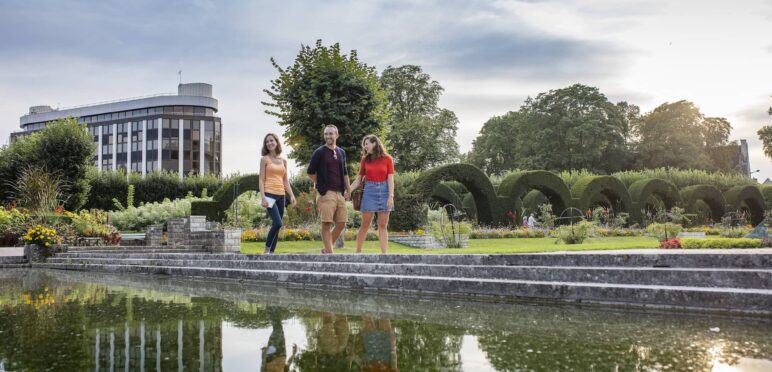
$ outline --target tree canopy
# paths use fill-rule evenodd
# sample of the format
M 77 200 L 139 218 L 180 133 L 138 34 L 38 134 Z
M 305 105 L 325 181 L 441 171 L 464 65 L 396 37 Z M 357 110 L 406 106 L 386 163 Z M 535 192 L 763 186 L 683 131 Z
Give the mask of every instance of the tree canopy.
M 263 90 L 274 102 L 261 102 L 268 107 L 266 113 L 277 117 L 281 126 L 285 127 L 284 137 L 293 150 L 288 156 L 300 164 L 307 164 L 314 149 L 323 144 L 322 133 L 325 125 L 332 124 L 338 126 L 340 137 L 337 144 L 348 153 L 348 162 L 353 163 L 358 162 L 361 149 L 361 139 L 368 134 L 375 134 L 383 137 L 385 126 L 388 116 L 385 93 L 380 86 L 375 69 L 359 61 L 355 49 L 347 55 L 341 53 L 339 43 L 326 47 L 319 39 L 314 47 L 302 45 L 293 65 L 285 68 L 280 67 L 272 57 L 271 62 L 280 75 L 272 81 L 270 89 Z

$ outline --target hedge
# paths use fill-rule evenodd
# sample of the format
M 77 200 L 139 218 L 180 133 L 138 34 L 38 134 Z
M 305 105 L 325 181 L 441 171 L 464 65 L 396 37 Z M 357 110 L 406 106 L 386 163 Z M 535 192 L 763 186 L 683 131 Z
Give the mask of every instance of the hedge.
M 761 239 L 737 238 L 681 238 L 681 244 L 682 248 L 757 248 L 761 246 Z
M 497 201 L 496 193 L 488 177 L 478 168 L 469 164 L 450 164 L 431 169 L 423 173 L 419 176 L 411 187 L 412 193 L 421 196 L 424 201 L 430 200 L 434 189 L 437 184 L 444 181 L 457 181 L 464 185 L 469 192 L 473 195 L 477 209 L 477 218 L 480 223 L 486 225 L 499 225 L 504 223 L 506 218 Z
M 549 199 L 540 191 L 534 189 L 529 192 L 523 197 L 522 202 L 523 210 L 525 214 L 532 213 L 538 213 L 539 207 L 543 204 L 551 204 Z
M 764 219 L 764 213 L 766 205 L 764 196 L 757 186 L 735 186 L 726 191 L 724 195 L 727 205 L 726 207 L 727 211 L 737 211 L 746 208 L 750 213 L 750 221 L 754 226 L 760 224 Z
M 409 231 L 423 229 L 427 224 L 427 219 L 428 207 L 426 203 L 426 197 L 423 195 L 401 193 L 397 192 L 394 199 L 395 209 L 390 215 L 389 222 L 389 229 L 393 231 Z
M 248 174 L 250 175 L 238 176 L 227 181 L 213 196 L 212 201 L 196 201 L 191 204 L 191 215 L 202 215 L 206 216 L 208 220 L 221 222 L 225 220 L 226 216 L 226 212 L 236 198 L 243 193 L 250 190 L 259 191 L 259 174 Z
M 476 219 L 476 208 L 474 200 L 474 198 L 471 193 L 467 193 L 463 198 L 462 203 L 463 207 L 467 214 L 471 219 Z
M 671 182 L 662 179 L 652 178 L 647 178 L 635 182 L 630 185 L 629 191 L 632 201 L 632 208 L 631 215 L 635 221 L 642 222 L 643 212 L 647 209 L 647 205 L 651 200 L 650 198 L 654 197 L 661 201 L 667 210 L 669 210 L 681 202 L 681 198 L 677 187 Z
M 772 185 L 767 184 L 765 185 L 760 185 L 760 189 L 765 200 L 767 209 L 772 209 Z
M 510 175 L 503 179 L 498 190 L 499 195 L 503 197 L 509 198 L 509 204 L 505 207 L 510 208 L 517 208 L 517 201 L 523 199 L 530 190 L 537 190 L 543 194 L 549 201 L 552 206 L 555 213 L 559 215 L 567 208 L 571 206 L 571 193 L 569 189 L 561 178 L 552 172 L 538 170 L 536 171 L 530 171 L 518 172 Z M 521 208 L 513 209 L 519 212 Z M 528 207 L 524 201 L 523 206 Z
M 688 213 L 698 213 L 697 201 L 702 201 L 710 207 L 712 220 L 718 223 L 725 214 L 726 201 L 724 197 L 720 191 L 716 187 L 709 185 L 694 185 L 683 188 L 679 193 Z
M 443 205 L 452 204 L 456 210 L 461 211 L 463 210 L 462 200 L 458 194 L 454 190 L 444 183 L 438 183 L 435 187 L 432 194 L 433 199 L 438 201 Z
M 624 212 L 630 213 L 632 209 L 632 201 L 629 192 L 622 182 L 617 178 L 610 176 L 588 176 L 580 179 L 575 183 L 571 189 L 571 193 L 574 206 L 583 212 L 592 207 L 592 202 L 600 200 L 605 201 L 607 199 L 615 213 Z M 602 194 L 605 198 L 601 198 L 598 194 Z

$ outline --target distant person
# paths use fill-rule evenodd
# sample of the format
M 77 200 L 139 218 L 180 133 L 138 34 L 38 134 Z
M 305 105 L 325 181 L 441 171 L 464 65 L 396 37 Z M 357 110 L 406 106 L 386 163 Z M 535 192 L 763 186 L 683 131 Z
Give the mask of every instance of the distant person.
M 537 222 L 535 218 L 533 213 L 531 213 L 528 218 L 528 227 L 530 228 L 534 228 L 537 226 Z
M 296 199 L 290 186 L 287 169 L 287 160 L 279 157 L 282 151 L 281 144 L 279 138 L 276 134 L 270 133 L 264 137 L 262 152 L 262 157 L 260 162 L 259 183 L 259 189 L 262 193 L 261 204 L 267 211 L 272 221 L 272 225 L 267 235 L 264 254 L 273 254 L 276 248 L 280 229 L 283 225 L 283 218 L 286 204 L 285 195 L 289 193 L 291 205 L 296 206 Z
M 526 228 L 528 228 L 528 217 L 524 215 L 522 219 L 522 226 Z
M 356 240 L 356 253 L 361 253 L 364 241 L 374 217 L 377 213 L 378 236 L 381 253 L 386 255 L 388 248 L 388 224 L 390 212 L 394 210 L 394 166 L 392 157 L 388 154 L 377 136 L 373 135 L 367 135 L 362 140 L 363 152 L 361 159 L 359 174 L 351 185 L 352 192 L 360 186 L 364 187 L 360 209 L 362 216 L 361 223 Z
M 333 242 L 337 240 L 344 229 L 348 218 L 345 201 L 350 191 L 350 183 L 348 175 L 345 151 L 335 144 L 339 136 L 338 129 L 335 125 L 327 125 L 323 132 L 325 144 L 316 149 L 313 153 L 307 169 L 307 173 L 313 182 L 318 193 L 316 202 L 322 224 L 321 233 L 324 246 L 320 253 L 327 254 L 333 253 Z

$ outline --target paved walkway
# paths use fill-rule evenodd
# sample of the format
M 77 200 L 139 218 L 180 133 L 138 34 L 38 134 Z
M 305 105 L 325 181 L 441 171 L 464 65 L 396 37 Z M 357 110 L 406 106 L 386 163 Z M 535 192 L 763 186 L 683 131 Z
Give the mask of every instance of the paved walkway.
M 21 247 L 0 247 L 0 257 L 13 256 L 23 256 L 23 250 L 25 250 Z

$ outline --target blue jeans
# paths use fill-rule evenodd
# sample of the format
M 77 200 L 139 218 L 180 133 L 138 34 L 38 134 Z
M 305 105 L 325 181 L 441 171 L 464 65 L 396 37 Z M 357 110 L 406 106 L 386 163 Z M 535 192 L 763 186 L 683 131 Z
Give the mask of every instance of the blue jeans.
M 285 209 L 285 195 L 277 195 L 268 193 L 264 193 L 265 196 L 276 200 L 276 201 L 273 207 L 267 209 L 268 214 L 272 220 L 272 225 L 268 233 L 266 241 L 266 249 L 267 247 L 272 254 L 277 246 L 279 232 L 283 224 L 283 217 Z

